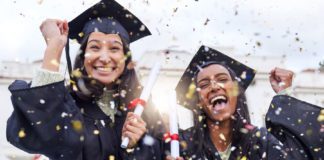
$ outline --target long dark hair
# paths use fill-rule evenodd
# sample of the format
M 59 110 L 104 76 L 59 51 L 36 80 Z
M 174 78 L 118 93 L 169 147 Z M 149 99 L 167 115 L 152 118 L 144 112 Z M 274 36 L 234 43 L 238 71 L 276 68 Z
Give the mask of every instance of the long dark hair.
M 105 85 L 95 79 L 91 78 L 85 70 L 84 67 L 85 50 L 87 46 L 87 43 L 89 36 L 88 34 L 83 40 L 80 47 L 79 52 L 76 57 L 73 69 L 73 72 L 80 73 L 82 75 L 72 75 L 72 83 L 75 84 L 70 85 L 73 93 L 80 99 L 85 100 L 92 100 L 100 98 L 103 92 Z M 141 91 L 141 86 L 135 72 L 134 68 L 128 66 L 131 62 L 132 58 L 130 53 L 129 45 L 125 39 L 120 36 L 123 46 L 124 53 L 126 57 L 124 70 L 118 79 L 114 83 L 113 89 L 115 90 L 115 100 L 117 99 L 118 106 L 123 108 L 127 106 L 128 103 L 136 97 L 138 97 Z M 73 88 L 74 85 L 77 89 Z
M 241 150 L 241 155 L 246 155 L 250 147 L 246 139 L 248 136 L 244 133 L 242 133 L 240 129 L 245 128 L 245 125 L 249 125 L 251 123 L 247 104 L 246 99 L 245 92 L 240 81 L 239 80 L 234 71 L 225 64 L 216 62 L 207 62 L 199 67 L 204 68 L 214 64 L 217 64 L 222 66 L 228 70 L 232 80 L 238 83 L 239 92 L 237 98 L 237 103 L 235 111 L 231 118 L 233 119 L 232 124 L 233 128 L 232 137 L 232 145 Z M 206 119 L 207 121 L 207 116 L 202 109 L 202 107 L 198 105 L 193 111 L 194 115 L 194 127 L 190 129 L 193 135 L 194 145 L 196 148 L 194 153 L 202 153 L 209 149 L 205 148 L 204 142 L 206 144 L 205 138 L 210 134 L 205 134 L 207 130 L 207 126 Z M 194 79 L 195 77 L 195 83 L 197 83 L 196 80 L 198 72 L 196 73 Z M 198 97 L 198 94 L 194 95 Z M 199 100 L 199 98 L 196 99 Z

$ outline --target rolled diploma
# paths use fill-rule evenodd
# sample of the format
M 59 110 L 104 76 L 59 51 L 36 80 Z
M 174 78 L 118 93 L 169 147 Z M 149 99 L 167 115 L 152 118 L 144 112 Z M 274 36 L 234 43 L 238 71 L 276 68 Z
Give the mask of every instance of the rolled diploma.
M 146 84 L 143 89 L 142 94 L 141 92 L 140 99 L 147 101 L 150 95 L 152 89 L 160 71 L 161 66 L 160 63 L 156 63 L 152 69 L 151 69 L 148 80 Z M 144 106 L 140 105 L 142 104 L 137 104 L 135 110 L 134 109 L 134 114 L 141 116 L 142 113 L 144 109 Z M 122 142 L 121 147 L 122 148 L 127 148 L 129 142 L 129 138 L 127 137 L 125 137 Z
M 169 117 L 170 135 L 178 134 L 178 128 L 177 111 L 176 109 L 177 105 L 176 98 L 176 94 L 174 90 L 170 95 L 170 112 Z M 174 159 L 175 158 L 179 157 L 179 140 L 171 140 L 171 155 Z

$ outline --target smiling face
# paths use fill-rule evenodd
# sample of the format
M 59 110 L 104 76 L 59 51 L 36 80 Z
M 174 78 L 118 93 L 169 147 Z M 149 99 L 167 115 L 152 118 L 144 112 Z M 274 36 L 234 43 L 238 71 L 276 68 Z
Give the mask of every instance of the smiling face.
M 234 114 L 236 107 L 237 103 L 238 89 L 237 82 L 233 81 L 229 72 L 224 66 L 217 64 L 211 64 L 199 72 L 196 79 L 197 85 L 199 89 L 200 104 L 202 105 L 204 111 L 210 120 L 215 121 L 220 121 L 230 120 L 230 117 Z
M 124 53 L 123 44 L 121 39 L 119 35 L 115 34 L 107 34 L 100 32 L 94 32 L 90 34 L 88 40 L 87 45 L 85 49 L 84 62 L 85 69 L 88 75 L 104 84 L 108 86 L 112 84 L 116 79 L 118 79 L 123 72 L 125 67 L 125 60 L 126 58 Z

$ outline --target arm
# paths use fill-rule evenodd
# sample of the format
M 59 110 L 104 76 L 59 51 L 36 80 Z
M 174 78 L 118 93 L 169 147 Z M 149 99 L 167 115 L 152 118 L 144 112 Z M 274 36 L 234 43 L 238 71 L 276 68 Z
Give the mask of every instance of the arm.
M 64 21 L 52 19 L 47 19 L 41 24 L 40 29 L 45 40 L 47 45 L 47 47 L 45 51 L 42 66 L 42 68 L 51 71 L 58 72 L 59 70 L 59 64 L 63 48 L 67 42 L 68 30 L 68 25 L 67 21 Z
M 324 157 L 324 152 L 319 150 L 322 146 L 324 139 L 324 134 L 319 130 L 324 124 L 323 122 L 317 120 L 317 118 L 320 114 L 321 108 L 317 106 L 299 100 L 288 96 L 279 94 L 274 97 L 272 101 L 266 116 L 266 125 L 272 134 L 284 144 L 285 149 L 289 149 L 288 157 L 292 159 L 316 159 L 316 157 Z M 292 82 L 293 72 L 284 69 L 276 68 L 271 71 L 270 80 L 272 87 L 276 93 L 282 92 L 287 88 L 291 86 Z
M 79 122 L 83 125 L 83 118 L 78 108 L 75 104 L 73 99 L 65 87 L 63 81 L 39 87 L 29 88 L 26 82 L 20 81 L 16 81 L 8 87 L 12 94 L 11 98 L 14 110 L 7 122 L 7 140 L 15 146 L 29 153 L 41 153 L 53 159 L 58 159 L 58 156 L 63 155 L 71 159 L 76 159 L 76 156 L 80 155 L 83 143 L 79 137 L 84 134 L 82 130 L 75 130 L 73 126 L 74 122 Z

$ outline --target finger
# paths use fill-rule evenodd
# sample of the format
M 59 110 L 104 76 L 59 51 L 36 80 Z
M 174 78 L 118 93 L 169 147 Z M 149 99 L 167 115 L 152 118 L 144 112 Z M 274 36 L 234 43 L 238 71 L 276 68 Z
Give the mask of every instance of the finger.
M 68 35 L 69 27 L 68 26 L 68 22 L 65 20 L 64 19 L 63 26 L 63 33 L 64 35 Z
M 142 119 L 141 123 L 137 118 L 135 121 L 135 118 L 132 122 L 131 120 L 129 124 L 132 126 L 139 128 L 142 128 L 145 132 L 146 130 L 146 124 Z
M 143 135 L 141 134 L 145 133 L 146 129 L 145 127 L 141 126 L 127 125 L 126 124 L 125 130 L 128 131 L 132 132 L 133 133 Z
M 138 122 L 143 124 L 144 123 L 146 122 L 139 116 L 135 114 L 134 115 L 134 116 L 137 120 Z
M 126 131 L 124 135 L 124 136 L 129 138 L 132 143 L 137 143 L 137 141 L 138 141 L 140 137 L 138 135 L 128 131 Z

